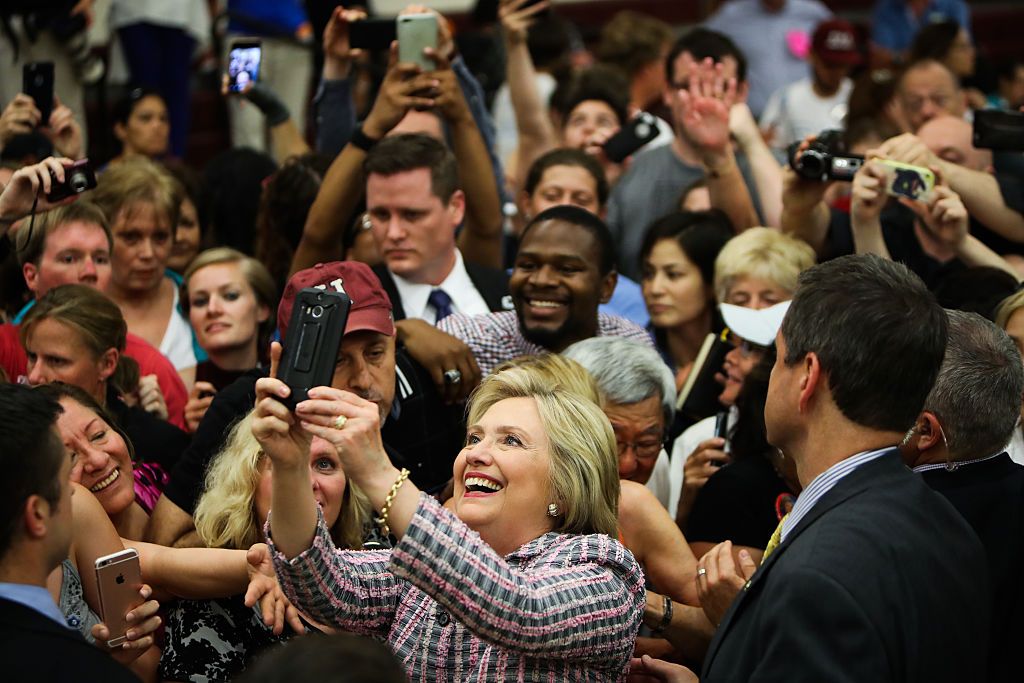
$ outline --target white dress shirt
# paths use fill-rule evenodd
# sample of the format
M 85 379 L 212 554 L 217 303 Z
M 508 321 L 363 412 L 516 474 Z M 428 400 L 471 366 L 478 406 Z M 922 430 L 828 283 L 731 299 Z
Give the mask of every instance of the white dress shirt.
M 490 308 L 469 277 L 460 251 L 455 249 L 456 261 L 447 277 L 438 285 L 414 283 L 392 272 L 392 274 L 406 317 L 422 319 L 431 324 L 436 324 L 437 313 L 427 300 L 434 289 L 442 289 L 451 299 L 452 312 L 472 315 L 489 314 Z

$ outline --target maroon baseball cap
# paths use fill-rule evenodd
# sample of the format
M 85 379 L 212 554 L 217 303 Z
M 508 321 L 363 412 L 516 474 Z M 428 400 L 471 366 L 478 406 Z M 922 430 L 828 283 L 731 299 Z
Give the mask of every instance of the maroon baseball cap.
M 342 291 L 348 295 L 352 302 L 345 329 L 345 334 L 361 330 L 368 330 L 391 336 L 395 334 L 391 303 L 378 278 L 366 264 L 354 261 L 320 263 L 296 273 L 289 279 L 278 307 L 278 326 L 282 340 L 286 337 L 287 330 L 296 296 L 304 288 L 324 288 L 334 291 Z
M 862 55 L 858 43 L 856 29 L 850 22 L 839 19 L 831 19 L 823 22 L 817 26 L 812 37 L 812 50 L 820 59 L 829 64 L 858 65 L 862 60 Z

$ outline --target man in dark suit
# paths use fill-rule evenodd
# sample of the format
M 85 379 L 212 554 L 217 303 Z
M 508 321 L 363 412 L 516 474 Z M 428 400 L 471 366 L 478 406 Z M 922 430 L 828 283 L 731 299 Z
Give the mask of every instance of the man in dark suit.
M 0 479 L 0 651 L 2 679 L 13 681 L 137 681 L 136 677 L 105 653 L 86 642 L 79 633 L 68 627 L 46 587 L 47 577 L 68 555 L 72 534 L 72 489 L 70 477 L 74 454 L 64 448 L 55 425 L 60 405 L 23 385 L 0 384 L 0 413 L 4 421 L 0 431 L 0 468 L 5 473 Z
M 917 421 L 900 448 L 904 461 L 933 489 L 945 496 L 975 530 L 985 549 L 993 591 L 987 680 L 993 683 L 1019 681 L 1021 676 L 1016 658 L 1016 645 L 1024 640 L 1024 594 L 1017 576 L 1024 561 L 1024 467 L 1012 461 L 1006 450 L 1020 418 L 1020 400 L 1024 392 L 1024 369 L 1016 345 L 1004 331 L 977 314 L 949 310 L 949 335 L 943 367 Z
M 765 559 L 727 610 L 705 657 L 701 681 L 984 681 L 990 597 L 984 552 L 976 535 L 952 506 L 903 465 L 895 448 L 917 417 L 943 360 L 947 326 L 945 314 L 921 282 L 903 266 L 871 256 L 850 256 L 827 262 L 805 272 L 777 339 L 778 360 L 772 372 L 765 414 L 768 440 L 794 461 L 803 492 L 770 544 Z M 698 581 L 706 589 L 721 577 L 707 555 L 699 562 Z

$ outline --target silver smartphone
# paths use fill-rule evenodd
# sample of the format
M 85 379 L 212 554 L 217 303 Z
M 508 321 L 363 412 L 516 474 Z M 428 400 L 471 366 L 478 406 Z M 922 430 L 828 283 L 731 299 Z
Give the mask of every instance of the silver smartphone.
M 128 626 L 125 615 L 132 609 L 144 603 L 140 593 L 142 582 L 138 552 L 134 549 L 131 548 L 95 559 L 95 568 L 100 599 L 101 615 L 104 624 L 108 627 L 111 638 L 106 643 L 108 647 L 113 648 L 125 643 Z
M 397 21 L 398 57 L 400 62 L 416 63 L 425 71 L 435 70 L 436 66 L 433 60 L 429 59 L 423 52 L 427 46 L 437 50 L 438 32 L 437 16 L 430 13 L 420 13 L 398 16 Z

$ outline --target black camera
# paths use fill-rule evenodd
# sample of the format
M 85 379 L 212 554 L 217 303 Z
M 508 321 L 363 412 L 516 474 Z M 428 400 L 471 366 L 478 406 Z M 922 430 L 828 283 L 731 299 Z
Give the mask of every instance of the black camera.
M 794 142 L 788 149 L 788 160 L 791 167 L 803 178 L 814 181 L 825 182 L 830 180 L 851 181 L 854 175 L 864 163 L 864 156 L 847 154 L 845 143 L 842 138 L 842 132 L 838 130 L 826 130 L 821 133 L 802 152 L 798 151 L 803 141 Z
M 50 192 L 46 195 L 47 201 L 56 202 L 71 196 L 76 195 L 95 188 L 97 184 L 96 176 L 89 159 L 82 159 L 64 168 L 65 179 L 63 183 L 57 182 L 51 173 L 53 179 Z

